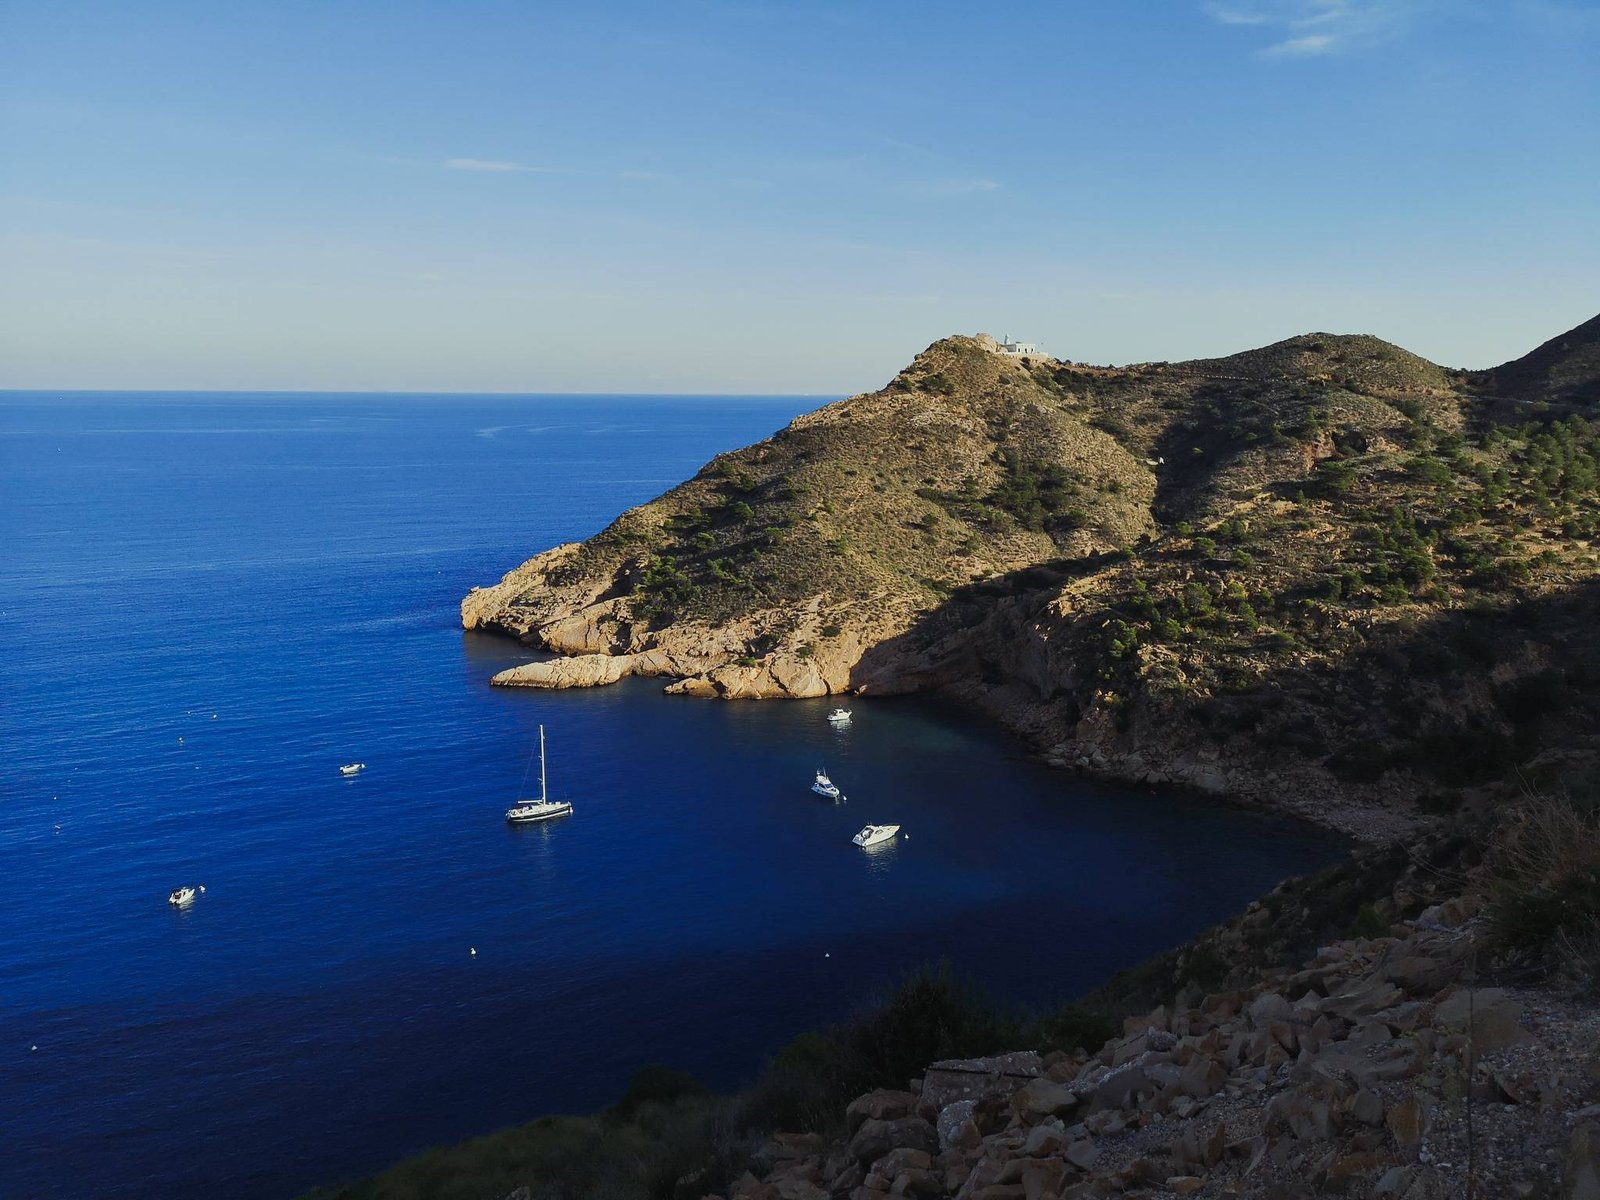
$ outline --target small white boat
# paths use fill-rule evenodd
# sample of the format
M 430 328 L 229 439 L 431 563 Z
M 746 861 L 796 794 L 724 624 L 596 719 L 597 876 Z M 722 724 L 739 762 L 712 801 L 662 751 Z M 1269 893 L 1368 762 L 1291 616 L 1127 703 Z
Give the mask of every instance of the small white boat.
M 353 776 L 365 769 L 366 763 L 357 763 L 341 765 L 339 769 L 341 775 L 348 777 Z
M 854 844 L 861 847 L 869 847 L 892 840 L 902 827 L 898 825 L 872 825 L 868 824 L 852 840 Z
M 827 721 L 833 724 L 838 725 L 850 724 L 852 718 L 852 714 L 851 710 L 840 708 L 836 708 L 827 717 Z
M 519 799 L 505 814 L 507 821 L 513 823 L 533 823 L 567 815 L 574 810 L 570 802 L 549 801 L 547 793 L 544 728 L 541 724 L 539 753 L 541 792 L 539 800 Z M 531 758 L 529 768 L 531 772 Z
M 832 799 L 838 799 L 841 793 L 839 788 L 834 784 L 823 770 L 819 769 L 810 790 L 816 793 Z
M 174 906 L 182 908 L 192 904 L 199 894 L 203 894 L 206 890 L 204 886 L 181 886 L 169 894 L 169 903 Z

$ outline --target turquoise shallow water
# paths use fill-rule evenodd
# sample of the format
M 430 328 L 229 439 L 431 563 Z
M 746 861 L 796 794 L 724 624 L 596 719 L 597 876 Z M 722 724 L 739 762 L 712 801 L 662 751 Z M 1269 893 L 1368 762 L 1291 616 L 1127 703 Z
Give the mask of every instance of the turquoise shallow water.
M 0 401 L 0 1036 L 0 1197 L 278 1195 L 379 1168 L 403 1153 L 555 1110 L 588 1110 L 615 1097 L 638 1064 L 665 1061 L 734 1087 L 792 1033 L 841 1016 L 916 964 L 942 957 L 1010 999 L 1059 1001 L 1228 913 L 1281 876 L 1327 860 L 1335 843 L 1308 830 L 1178 798 L 1093 787 L 1027 763 L 997 731 L 932 702 L 858 701 L 849 731 L 826 725 L 827 703 L 720 704 L 661 697 L 653 682 L 554 694 L 490 690 L 490 674 L 527 656 L 515 644 L 459 631 L 459 596 L 550 544 L 583 536 L 691 472 L 714 453 L 764 436 L 820 401 L 793 398 L 9 395 Z M 552 792 L 575 801 L 573 818 L 516 830 L 500 820 L 544 723 L 549 733 Z M 848 844 L 866 821 L 901 822 L 909 839 L 872 854 Z M 814 768 L 826 765 L 850 798 L 834 806 L 808 792 Z M 172 911 L 165 894 L 185 881 L 209 888 L 192 910 Z M 353 759 L 370 765 L 353 781 L 336 770 Z

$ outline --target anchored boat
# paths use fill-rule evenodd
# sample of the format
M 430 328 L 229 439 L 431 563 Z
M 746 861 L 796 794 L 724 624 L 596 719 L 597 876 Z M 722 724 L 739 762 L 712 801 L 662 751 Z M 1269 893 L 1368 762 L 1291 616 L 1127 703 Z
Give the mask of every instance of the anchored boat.
M 192 904 L 199 894 L 203 894 L 206 890 L 204 886 L 181 886 L 169 894 L 169 903 L 174 906 L 182 908 Z
M 570 814 L 573 809 L 571 803 L 550 801 L 547 792 L 544 727 L 540 725 L 539 761 L 540 767 L 540 798 L 536 801 L 529 799 L 519 799 L 505 814 L 507 821 L 513 823 L 530 823 L 542 821 Z
M 839 788 L 831 781 L 823 769 L 818 769 L 811 791 L 832 799 L 838 799 L 841 793 Z
M 852 840 L 854 844 L 861 847 L 869 847 L 891 841 L 899 831 L 901 827 L 897 825 L 872 825 L 868 824 Z

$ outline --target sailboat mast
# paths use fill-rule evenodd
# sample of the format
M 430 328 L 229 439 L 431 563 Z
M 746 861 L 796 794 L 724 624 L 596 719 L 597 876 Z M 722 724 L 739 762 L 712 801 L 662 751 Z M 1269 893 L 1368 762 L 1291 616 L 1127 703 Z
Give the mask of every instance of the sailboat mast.
M 547 802 L 545 756 L 545 740 L 544 727 L 540 724 L 540 755 L 541 777 L 541 803 Z

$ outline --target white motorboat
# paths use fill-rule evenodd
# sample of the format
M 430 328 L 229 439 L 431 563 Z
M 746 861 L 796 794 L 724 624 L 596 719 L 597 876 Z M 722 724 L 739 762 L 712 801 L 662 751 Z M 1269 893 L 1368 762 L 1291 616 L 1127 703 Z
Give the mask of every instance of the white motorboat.
M 838 799 L 841 793 L 839 788 L 834 784 L 823 770 L 819 769 L 810 790 L 816 793 L 832 799 Z
M 366 764 L 361 762 L 341 765 L 339 769 L 341 775 L 348 777 L 355 776 L 361 771 L 365 769 Z
M 902 828 L 898 825 L 872 825 L 868 824 L 852 840 L 854 844 L 861 847 L 869 847 L 891 841 Z
M 206 890 L 204 886 L 181 886 L 169 894 L 169 903 L 174 906 L 182 908 L 192 904 L 199 894 L 203 894 Z
M 532 823 L 551 819 L 570 814 L 574 810 L 570 802 L 551 801 L 548 797 L 546 776 L 544 727 L 540 725 L 539 761 L 540 765 L 540 797 L 537 801 L 529 799 L 519 799 L 505 814 L 507 821 L 513 823 Z M 531 772 L 531 759 L 528 767 Z
M 852 714 L 851 710 L 840 708 L 836 708 L 827 717 L 827 721 L 835 725 L 842 725 L 849 724 L 852 719 Z

